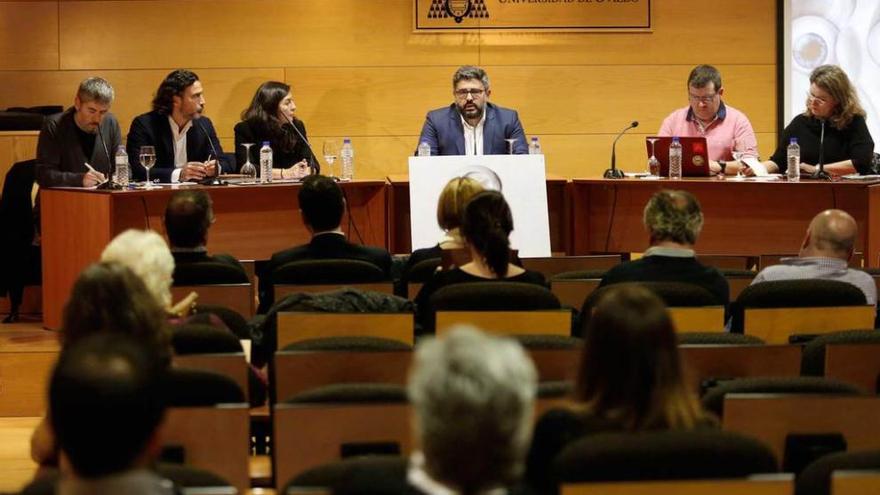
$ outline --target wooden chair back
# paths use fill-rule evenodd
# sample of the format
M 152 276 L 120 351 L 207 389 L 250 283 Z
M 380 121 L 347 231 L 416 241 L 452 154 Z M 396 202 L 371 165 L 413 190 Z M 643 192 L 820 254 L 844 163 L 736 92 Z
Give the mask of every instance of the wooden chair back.
M 532 359 L 538 374 L 540 382 L 553 381 L 574 381 L 577 376 L 582 354 L 582 348 L 574 348 L 570 349 L 526 349 Z
M 453 326 L 461 324 L 474 325 L 486 332 L 504 335 L 558 335 L 569 336 L 571 332 L 571 311 L 564 309 L 556 310 L 506 311 L 436 311 L 436 335 L 441 335 Z
M 862 495 L 874 493 L 880 493 L 880 470 L 844 470 L 832 472 L 831 479 L 831 495 Z
M 725 277 L 729 286 L 729 301 L 731 302 L 735 301 L 742 291 L 753 282 L 755 275 L 726 275 Z
M 405 403 L 361 403 L 355 404 L 325 403 L 321 404 L 277 404 L 274 410 L 274 467 L 276 489 L 280 489 L 294 476 L 307 469 L 341 459 L 343 446 L 355 444 L 399 444 L 401 455 L 408 455 L 411 449 L 411 428 L 410 424 L 411 406 Z
M 860 328 L 873 328 L 876 311 L 874 306 L 863 306 L 827 307 L 783 308 L 746 308 L 744 314 L 744 330 L 746 334 L 757 336 L 769 344 L 787 344 L 791 335 L 800 334 L 821 334 L 844 330 Z
M 724 399 L 722 424 L 723 430 L 732 431 L 756 438 L 772 449 L 780 463 L 784 459 L 786 436 L 791 433 L 806 434 L 814 433 L 819 434 L 839 432 L 845 437 L 848 451 L 871 450 L 880 449 L 880 397 L 860 396 L 797 394 L 727 394 Z
M 794 481 L 791 475 L 784 474 L 771 476 L 740 479 L 684 480 L 654 481 L 634 481 L 563 484 L 561 488 L 561 495 L 715 495 L 792 495 L 794 487 Z
M 694 392 L 699 392 L 703 383 L 708 380 L 749 377 L 790 376 L 800 376 L 801 352 L 800 346 L 792 345 L 681 345 L 679 349 L 684 369 L 686 381 Z
M 274 286 L 275 302 L 279 301 L 290 294 L 299 293 L 317 293 L 335 291 L 345 287 L 368 291 L 378 292 L 390 295 L 394 295 L 394 289 L 393 282 L 389 281 L 382 282 L 331 284 L 278 284 Z
M 621 257 L 619 254 L 608 255 L 564 256 L 521 258 L 523 268 L 539 272 L 543 274 L 548 279 L 557 274 L 571 271 L 609 269 L 615 266 L 621 262 Z
M 668 311 L 675 326 L 676 332 L 681 333 L 706 332 L 722 332 L 725 330 L 724 321 L 724 306 L 703 306 L 701 307 L 669 307 Z
M 277 317 L 277 345 L 279 350 L 290 344 L 306 340 L 330 337 L 368 336 L 400 341 L 410 345 L 414 344 L 414 322 L 412 313 L 330 313 L 308 312 L 280 312 Z
M 880 344 L 870 343 L 848 344 L 841 343 L 839 344 L 827 344 L 825 352 L 825 377 L 839 380 L 859 386 L 871 393 L 880 393 Z
M 226 480 L 238 489 L 239 493 L 246 493 L 250 487 L 249 464 L 250 432 L 249 408 L 247 404 L 224 404 L 213 407 L 172 408 L 167 411 L 166 418 L 162 428 L 162 436 L 165 446 L 179 446 L 184 448 L 184 462 L 188 465 L 213 472 Z
M 180 368 L 188 368 L 214 372 L 229 377 L 240 387 L 247 398 L 249 394 L 248 364 L 243 353 L 219 353 L 215 354 L 200 354 L 174 355 L 172 362 L 173 366 Z
M 758 263 L 758 258 L 754 256 L 742 255 L 726 255 L 722 254 L 716 255 L 698 254 L 697 259 L 701 264 L 721 269 L 752 270 Z
M 250 284 L 214 284 L 208 285 L 175 286 L 171 288 L 172 300 L 177 301 L 182 300 L 191 292 L 196 292 L 199 296 L 196 303 L 224 306 L 237 312 L 246 318 L 252 317 L 255 312 L 255 297 L 254 286 Z
M 588 296 L 597 289 L 601 281 L 600 277 L 592 279 L 555 279 L 550 281 L 551 291 L 559 300 L 562 305 L 572 307 L 579 310 Z

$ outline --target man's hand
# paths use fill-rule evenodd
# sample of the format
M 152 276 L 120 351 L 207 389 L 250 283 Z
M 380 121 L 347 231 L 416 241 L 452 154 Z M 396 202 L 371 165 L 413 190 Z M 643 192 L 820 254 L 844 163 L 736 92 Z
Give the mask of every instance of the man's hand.
M 206 177 L 206 167 L 204 162 L 188 162 L 182 167 L 179 179 L 181 182 L 188 181 L 199 181 Z
M 82 183 L 83 187 L 93 187 L 105 181 L 106 180 L 105 176 L 101 173 L 96 171 L 87 171 L 83 177 Z
M 218 175 L 218 163 L 216 159 L 214 160 L 210 160 L 204 163 L 206 176 L 211 177 Z

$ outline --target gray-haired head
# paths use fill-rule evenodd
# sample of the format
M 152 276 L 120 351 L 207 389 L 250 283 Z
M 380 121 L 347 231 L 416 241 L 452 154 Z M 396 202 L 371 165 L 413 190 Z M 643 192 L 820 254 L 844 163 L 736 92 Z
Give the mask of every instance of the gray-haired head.
M 488 74 L 481 68 L 474 66 L 465 65 L 457 69 L 453 76 L 452 82 L 453 90 L 455 90 L 459 81 L 464 80 L 479 80 L 483 84 L 484 88 L 487 92 L 490 88 Z
M 111 104 L 115 97 L 115 93 L 113 88 L 108 81 L 100 77 L 90 77 L 80 82 L 76 97 L 83 103 L 94 101 L 103 104 L 107 105 Z
M 434 479 L 463 493 L 475 493 L 487 489 L 511 484 L 520 476 L 531 435 L 531 426 L 537 378 L 535 368 L 519 343 L 510 339 L 487 335 L 474 328 L 461 326 L 452 329 L 442 337 L 425 341 L 419 345 L 409 379 L 408 392 L 416 413 L 415 430 L 425 457 L 425 468 Z
M 695 244 L 703 225 L 703 215 L 698 201 L 694 195 L 686 191 L 676 190 L 661 190 L 654 194 L 645 207 L 643 221 L 650 235 L 652 244 L 663 241 L 670 241 L 682 244 L 691 245 Z

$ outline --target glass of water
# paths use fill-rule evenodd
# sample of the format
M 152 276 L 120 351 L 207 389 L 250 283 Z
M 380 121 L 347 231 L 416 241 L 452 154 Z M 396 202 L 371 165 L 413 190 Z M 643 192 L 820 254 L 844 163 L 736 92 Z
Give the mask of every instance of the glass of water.
M 141 165 L 145 168 L 146 174 L 146 178 L 145 189 L 150 189 L 153 187 L 150 179 L 150 169 L 156 164 L 156 155 L 154 146 L 141 146 L 139 153 L 139 160 Z

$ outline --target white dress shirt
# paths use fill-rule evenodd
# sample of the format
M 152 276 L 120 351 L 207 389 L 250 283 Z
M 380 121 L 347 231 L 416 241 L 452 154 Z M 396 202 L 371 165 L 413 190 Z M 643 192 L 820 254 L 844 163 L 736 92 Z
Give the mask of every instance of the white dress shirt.
M 472 126 L 461 116 L 463 127 L 465 146 L 465 155 L 483 155 L 483 135 L 484 125 L 486 117 L 485 108 L 483 114 L 477 126 Z
M 174 147 L 174 161 L 175 169 L 171 175 L 171 183 L 179 182 L 179 178 L 183 167 L 188 162 L 187 153 L 187 133 L 192 126 L 191 120 L 184 125 L 183 129 L 179 129 L 178 125 L 171 116 L 168 117 L 170 124 Z

